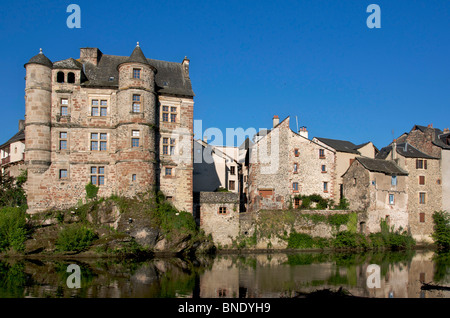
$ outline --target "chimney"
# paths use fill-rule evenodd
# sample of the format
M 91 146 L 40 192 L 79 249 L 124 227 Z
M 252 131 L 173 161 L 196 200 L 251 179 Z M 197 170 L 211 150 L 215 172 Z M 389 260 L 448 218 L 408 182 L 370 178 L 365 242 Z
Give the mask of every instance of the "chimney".
M 433 124 L 432 123 L 428 125 L 428 128 L 433 128 Z
M 88 47 L 84 48 L 80 48 L 80 59 L 82 63 L 88 62 L 96 66 L 97 66 L 100 59 L 101 59 L 102 53 L 98 48 L 91 48 Z
M 300 127 L 299 131 L 299 135 L 305 137 L 307 140 L 308 138 L 308 132 L 306 127 L 304 126 L 302 127 Z
M 23 130 L 25 127 L 25 120 L 21 120 L 23 119 L 19 120 L 18 125 L 19 131 Z
M 443 131 L 444 134 L 446 134 L 450 132 L 449 128 L 445 128 Z
M 189 77 L 189 64 L 190 60 L 185 56 L 184 60 L 182 62 L 183 69 L 186 77 Z
M 279 119 L 278 115 L 275 115 L 273 118 L 273 128 L 275 128 L 279 123 Z
M 396 139 L 394 139 L 392 144 L 391 159 L 391 160 L 395 161 L 397 158 L 397 146 Z

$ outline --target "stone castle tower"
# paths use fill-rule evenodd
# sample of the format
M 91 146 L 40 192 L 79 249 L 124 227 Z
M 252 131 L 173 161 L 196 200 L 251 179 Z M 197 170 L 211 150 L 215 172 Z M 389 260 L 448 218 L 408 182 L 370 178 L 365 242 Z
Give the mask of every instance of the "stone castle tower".
M 28 171 L 26 187 L 30 214 L 55 207 L 60 208 L 72 206 L 85 197 L 85 185 L 90 182 L 99 186 L 99 196 L 108 196 L 115 194 L 129 196 L 157 187 L 162 190 L 178 209 L 192 212 L 193 136 L 193 93 L 189 76 L 189 61 L 186 57 L 182 63 L 176 63 L 147 59 L 138 43 L 129 57 L 102 54 L 98 48 L 80 48 L 80 59 L 71 58 L 53 63 L 41 52 L 25 63 L 26 72 L 25 161 Z

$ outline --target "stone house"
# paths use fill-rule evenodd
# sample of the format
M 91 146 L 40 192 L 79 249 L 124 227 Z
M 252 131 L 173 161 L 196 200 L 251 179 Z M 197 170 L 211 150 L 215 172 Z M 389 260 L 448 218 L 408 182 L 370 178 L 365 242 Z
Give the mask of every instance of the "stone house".
M 308 139 L 305 135 L 305 130 L 300 134 L 291 130 L 289 124 L 289 116 L 280 123 L 277 115 L 273 120 L 273 128 L 262 137 L 256 140 L 254 145 L 249 149 L 248 196 L 248 211 L 256 211 L 260 209 L 287 209 L 291 204 L 295 207 L 299 204 L 299 200 L 295 200 L 294 196 L 301 195 L 320 194 L 323 198 L 334 199 L 334 190 L 336 183 L 335 167 L 336 163 L 335 150 Z
M 201 140 L 194 140 L 194 153 L 193 192 L 213 192 L 220 188 L 222 188 L 234 193 L 240 193 L 242 188 L 241 181 L 241 165 L 238 160 L 238 148 L 230 147 L 217 146 L 209 144 L 205 141 Z
M 189 61 L 186 57 L 181 63 L 168 62 L 146 58 L 138 43 L 129 57 L 104 54 L 97 48 L 80 48 L 80 59 L 71 58 L 53 63 L 41 52 L 25 63 L 26 72 L 25 103 L 26 112 L 25 121 L 25 164 L 28 170 L 28 180 L 25 186 L 28 197 L 29 212 L 33 213 L 54 207 L 62 208 L 72 206 L 85 197 L 85 186 L 90 182 L 99 186 L 99 196 L 108 196 L 115 194 L 129 196 L 155 188 L 159 188 L 178 209 L 193 212 L 193 93 L 189 76 Z
M 363 211 L 363 215 L 360 219 L 359 228 L 360 232 L 366 234 L 380 231 L 380 220 L 385 220 L 388 224 L 396 229 L 401 228 L 408 229 L 408 213 L 407 209 L 408 199 L 407 183 L 408 179 L 408 173 L 393 161 L 389 160 L 366 158 L 368 157 L 356 157 L 342 177 L 343 183 L 343 192 L 345 196 L 349 201 L 350 206 L 350 210 Z
M 19 120 L 19 127 L 18 132 L 7 141 L 0 146 L 1 168 L 1 173 L 2 175 L 6 174 L 12 177 L 18 177 L 22 171 L 26 169 L 24 163 L 25 141 L 25 137 L 24 120 Z
M 442 187 L 442 208 L 440 209 L 450 211 L 450 130 L 447 128 L 442 131 L 430 124 L 429 126 L 414 125 L 414 126 L 409 133 L 405 133 L 397 139 L 397 143 L 407 142 L 422 152 L 440 159 L 441 171 L 441 177 L 438 181 Z
M 407 142 L 399 143 L 395 141 L 390 145 L 381 149 L 377 157 L 379 159 L 393 160 L 404 170 L 408 172 L 407 184 L 408 200 L 408 218 L 409 228 L 413 237 L 418 241 L 431 241 L 430 235 L 433 231 L 433 224 L 432 215 L 434 211 L 441 209 L 442 203 L 441 168 L 440 159 L 422 152 Z
M 359 145 L 355 145 L 355 144 L 349 141 L 333 139 L 318 137 L 314 137 L 313 140 L 319 144 L 330 147 L 335 150 L 336 154 L 336 164 L 337 184 L 334 195 L 337 201 L 343 197 L 343 180 L 342 176 L 349 167 L 356 157 L 361 156 L 369 158 L 375 158 L 376 154 L 378 153 L 378 149 L 370 141 Z

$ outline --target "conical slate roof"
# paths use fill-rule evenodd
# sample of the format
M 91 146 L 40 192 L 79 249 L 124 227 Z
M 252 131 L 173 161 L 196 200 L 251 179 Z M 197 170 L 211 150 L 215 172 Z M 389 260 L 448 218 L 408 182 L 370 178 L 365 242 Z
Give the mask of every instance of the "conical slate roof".
M 137 44 L 137 45 L 130 56 L 126 61 L 126 63 L 130 63 L 131 62 L 145 64 L 149 65 L 149 63 L 146 58 L 139 45 L 139 41 Z
M 42 49 L 41 48 L 39 54 L 36 55 L 31 58 L 28 63 L 24 64 L 26 65 L 32 63 L 36 64 L 40 64 L 48 67 L 51 68 L 53 67 L 53 63 L 42 53 Z

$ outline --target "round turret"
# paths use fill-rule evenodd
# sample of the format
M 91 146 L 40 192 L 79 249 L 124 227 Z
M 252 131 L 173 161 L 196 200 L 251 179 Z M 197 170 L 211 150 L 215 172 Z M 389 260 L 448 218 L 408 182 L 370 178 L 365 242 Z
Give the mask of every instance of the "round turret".
M 40 53 L 30 59 L 24 66 L 26 70 L 25 105 L 25 133 L 26 137 L 25 144 L 25 157 L 28 168 L 35 172 L 42 172 L 46 170 L 50 164 L 51 158 L 51 141 L 50 134 L 51 108 L 52 62 L 43 54 L 41 48 Z

